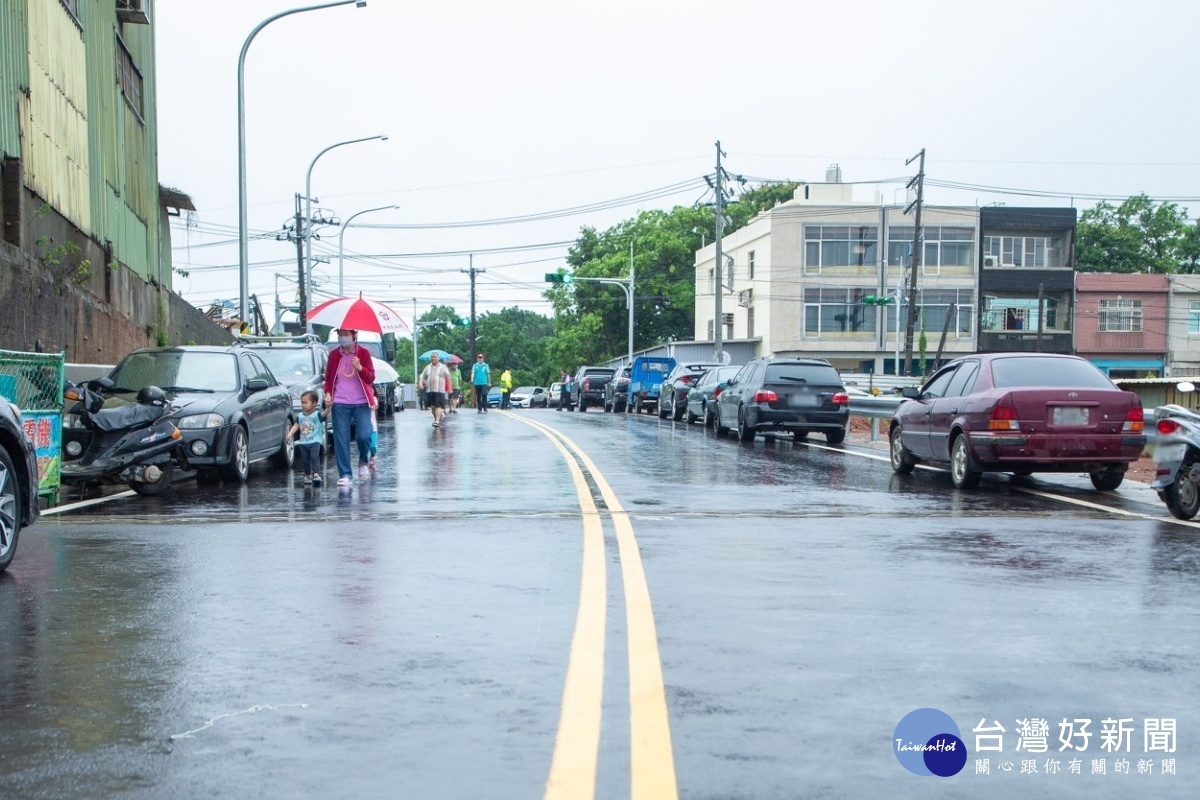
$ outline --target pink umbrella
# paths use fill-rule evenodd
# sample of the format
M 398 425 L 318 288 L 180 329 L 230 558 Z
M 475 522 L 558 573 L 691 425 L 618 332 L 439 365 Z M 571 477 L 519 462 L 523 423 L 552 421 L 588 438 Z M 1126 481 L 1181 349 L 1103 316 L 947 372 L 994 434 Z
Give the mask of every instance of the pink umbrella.
M 361 294 L 356 298 L 340 297 L 323 302 L 312 309 L 306 317 L 309 323 L 361 331 L 370 331 L 383 334 L 410 330 L 408 324 L 404 322 L 399 313 L 384 303 L 363 298 Z

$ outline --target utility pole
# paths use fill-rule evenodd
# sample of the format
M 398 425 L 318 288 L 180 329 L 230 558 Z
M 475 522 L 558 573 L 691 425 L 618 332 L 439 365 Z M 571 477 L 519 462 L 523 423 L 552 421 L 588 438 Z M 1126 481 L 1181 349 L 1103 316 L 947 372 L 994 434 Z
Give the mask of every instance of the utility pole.
M 294 227 L 297 252 L 299 280 L 299 292 L 300 298 L 299 315 L 301 330 L 305 330 L 307 326 L 307 314 L 308 310 L 306 284 L 305 253 L 305 242 L 307 238 L 305 230 L 301 227 L 302 223 L 301 194 L 295 193 L 295 206 Z M 312 224 L 306 220 L 306 224 Z
M 485 273 L 486 269 L 477 269 L 473 267 L 473 254 L 469 254 L 469 268 L 461 271 L 469 274 L 470 280 L 470 342 L 471 358 L 470 363 L 474 365 L 477 352 L 476 309 L 475 277 L 477 273 Z
M 723 293 L 723 263 L 722 242 L 724 221 L 723 214 L 724 201 L 723 178 L 721 159 L 723 155 L 719 141 L 716 141 L 716 165 L 715 188 L 716 195 L 715 214 L 715 233 L 714 292 L 715 296 L 714 309 L 714 362 L 724 363 L 722 359 L 723 349 L 722 333 L 723 311 L 722 307 Z
M 923 148 L 917 155 L 907 160 L 906 165 L 919 158 L 919 166 L 917 175 L 907 183 L 907 189 L 916 186 L 916 197 L 903 213 L 907 214 L 915 208 L 914 231 L 910 279 L 908 289 L 908 312 L 905 333 L 905 366 L 911 374 L 916 374 L 912 360 L 913 339 L 917 313 L 917 281 L 923 248 L 922 212 L 925 150 Z

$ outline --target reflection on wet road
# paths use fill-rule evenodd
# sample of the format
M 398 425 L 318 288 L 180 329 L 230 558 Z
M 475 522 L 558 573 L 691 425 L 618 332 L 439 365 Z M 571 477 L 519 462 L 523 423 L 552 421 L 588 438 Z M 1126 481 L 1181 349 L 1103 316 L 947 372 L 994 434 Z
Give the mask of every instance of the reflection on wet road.
M 1015 793 L 1069 797 L 1194 797 L 1199 791 L 1200 535 L 1167 520 L 1160 503 L 1135 487 L 1106 498 L 1069 475 L 1023 481 L 988 477 L 977 492 L 955 492 L 943 472 L 895 476 L 878 452 L 761 439 L 749 447 L 690 426 L 644 416 L 518 411 L 511 415 L 458 413 L 438 430 L 411 410 L 383 422 L 378 476 L 349 490 L 303 487 L 294 475 L 256 464 L 246 486 L 181 482 L 159 498 L 130 497 L 46 517 L 24 533 L 16 561 L 0 584 L 0 795 L 19 797 L 305 796 L 526 797 L 543 795 L 568 714 L 566 686 L 575 654 L 590 649 L 580 681 L 601 687 L 599 728 L 592 727 L 596 796 L 630 796 L 638 743 L 630 710 L 637 630 L 614 508 L 625 509 L 648 592 L 679 794 L 700 797 L 1009 797 Z M 922 707 L 937 707 L 957 721 L 971 755 L 963 774 L 945 780 L 909 775 L 888 744 L 899 719 Z M 1070 775 L 1056 738 L 1060 718 L 1134 718 L 1139 732 L 1125 758 L 1153 760 L 1153 775 L 1121 774 L 1096 737 L 1083 763 L 1106 757 L 1106 773 Z M 1051 721 L 1049 752 L 1036 755 L 1038 773 L 1021 772 L 1015 722 L 1034 716 Z M 1144 719 L 1178 721 L 1177 774 L 1161 774 L 1163 753 L 1142 753 Z M 581 489 L 551 438 L 516 416 L 560 430 L 596 467 Z M 982 721 L 1004 725 L 1004 753 L 978 753 L 972 729 Z M 590 588 L 581 490 L 598 505 Z M 598 591 L 609 613 L 580 619 Z M 1046 775 L 1045 759 L 1058 756 L 1063 772 Z M 992 772 L 976 773 L 976 759 L 986 755 Z

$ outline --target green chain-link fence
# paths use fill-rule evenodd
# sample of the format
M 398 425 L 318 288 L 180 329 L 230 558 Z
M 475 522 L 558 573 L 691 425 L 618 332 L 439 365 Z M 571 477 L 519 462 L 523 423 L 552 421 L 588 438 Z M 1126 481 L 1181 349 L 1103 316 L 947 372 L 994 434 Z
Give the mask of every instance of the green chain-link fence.
M 60 354 L 25 353 L 0 350 L 0 396 L 16 405 L 20 409 L 26 434 L 34 444 L 37 454 L 39 493 L 53 506 L 58 500 L 60 477 L 62 412 L 65 357 Z

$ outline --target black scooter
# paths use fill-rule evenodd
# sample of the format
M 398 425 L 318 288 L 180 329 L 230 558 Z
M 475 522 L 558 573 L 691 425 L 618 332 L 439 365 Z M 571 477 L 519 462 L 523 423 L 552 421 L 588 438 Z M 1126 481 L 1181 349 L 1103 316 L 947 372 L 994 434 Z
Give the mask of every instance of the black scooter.
M 173 410 L 163 390 L 154 386 L 143 387 L 138 393 L 136 402 L 107 406 L 103 392 L 114 385 L 109 378 L 99 378 L 84 384 L 66 384 L 63 398 L 76 404 L 66 410 L 63 432 L 63 460 L 60 470 L 61 482 L 66 485 L 85 487 L 90 484 L 110 484 L 125 483 L 141 495 L 158 495 L 170 485 L 174 466 L 188 470 L 180 432 L 169 417 Z

